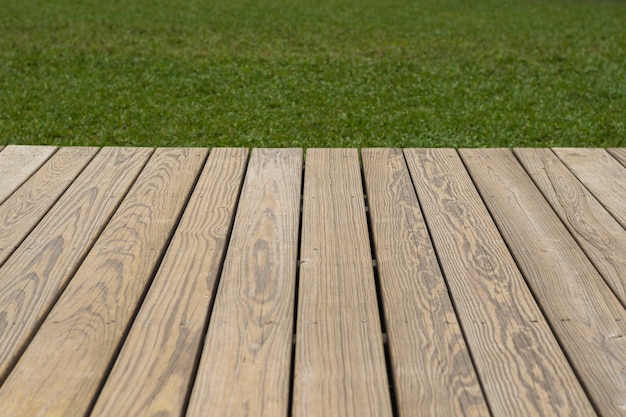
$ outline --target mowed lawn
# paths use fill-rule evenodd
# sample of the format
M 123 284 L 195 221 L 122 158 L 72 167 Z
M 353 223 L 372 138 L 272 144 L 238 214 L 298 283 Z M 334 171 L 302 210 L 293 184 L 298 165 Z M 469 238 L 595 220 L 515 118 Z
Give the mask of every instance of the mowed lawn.
M 191 146 L 298 146 L 302 147 L 435 146 L 470 147 L 479 146 L 626 146 L 626 2 L 622 0 L 111 0 L 0 0 L 0 144 Z

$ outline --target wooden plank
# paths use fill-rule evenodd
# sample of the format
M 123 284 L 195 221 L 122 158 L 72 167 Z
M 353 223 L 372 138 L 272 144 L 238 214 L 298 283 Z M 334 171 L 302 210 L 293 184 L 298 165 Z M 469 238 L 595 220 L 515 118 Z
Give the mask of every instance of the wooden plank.
M 82 260 L 138 174 L 152 152 L 152 149 L 122 148 L 103 148 L 45 217 L 0 269 L 0 382 L 4 380 L 23 349 Z
M 616 219 L 626 229 L 626 168 L 615 159 L 604 149 L 576 148 L 554 148 L 555 153 L 598 200 Z
M 626 166 L 626 148 L 611 148 L 607 149 L 607 151 L 624 166 Z
M 525 148 L 514 150 L 515 154 L 564 224 L 590 259 L 622 303 L 626 306 L 626 240 L 626 231 L 606 210 L 595 198 L 577 179 L 557 157 L 550 149 L 535 149 Z
M 450 149 L 407 149 L 404 153 L 446 278 L 491 411 L 497 416 L 562 415 L 595 415 L 593 410 L 525 282 L 456 152 Z
M 374 245 L 380 280 L 397 404 L 400 416 L 479 416 L 490 415 L 476 374 L 427 230 L 402 152 L 398 149 L 363 149 L 362 156 Z
M 76 416 L 85 415 L 116 351 L 149 281 L 192 187 L 207 151 L 203 149 L 162 149 L 156 151 L 92 249 L 7 379 L 0 389 L 1 416 L 24 417 L 36 415 L 57 416 Z
M 461 154 L 471 174 L 509 246 L 569 359 L 590 396 L 597 410 L 604 416 L 623 416 L 626 408 L 626 379 L 623 372 L 626 359 L 626 311 L 553 211 L 534 184 L 508 149 L 462 150 Z
M 162 414 L 173 417 L 182 413 L 193 376 L 218 273 L 221 263 L 244 173 L 248 153 L 248 149 L 213 149 L 152 284 L 106 383 L 90 416 L 133 416 Z
M 37 146 L 15 145 L 8 145 L 0 154 L 0 205 L 20 186 L 56 151 L 57 147 L 53 146 Z
M 255 149 L 252 153 L 214 306 L 196 380 L 191 396 L 187 416 L 287 416 L 288 412 L 298 234 L 302 157 L 302 149 Z
M 293 416 L 390 416 L 392 412 L 376 293 L 357 149 L 309 149 L 307 153 L 304 189 L 301 260 L 297 323 Z
M 67 188 L 97 152 L 97 148 L 75 147 L 62 148 L 49 159 L 37 172 L 9 197 L 0 207 L 0 254 L 0 265 L 2 265 Z

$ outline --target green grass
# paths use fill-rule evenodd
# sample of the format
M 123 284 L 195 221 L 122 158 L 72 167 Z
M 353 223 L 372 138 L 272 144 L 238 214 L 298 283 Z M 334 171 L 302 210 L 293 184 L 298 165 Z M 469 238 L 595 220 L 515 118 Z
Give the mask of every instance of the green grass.
M 69 144 L 168 146 L 453 146 L 626 146 L 626 2 L 620 0 L 137 0 L 0 0 L 0 144 Z

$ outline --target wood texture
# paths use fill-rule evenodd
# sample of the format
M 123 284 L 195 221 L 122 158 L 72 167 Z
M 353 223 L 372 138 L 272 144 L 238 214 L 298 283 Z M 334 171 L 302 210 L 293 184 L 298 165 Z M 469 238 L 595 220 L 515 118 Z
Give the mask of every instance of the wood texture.
M 187 416 L 287 416 L 288 410 L 298 235 L 302 156 L 302 149 L 255 149 L 252 153 L 214 306 L 194 388 L 191 395 Z
M 80 416 L 86 413 L 134 312 L 152 275 L 206 155 L 206 150 L 192 149 L 176 150 L 158 148 L 92 249 L 9 376 L 0 389 L 1 416 L 24 417 L 37 415 L 56 416 Z
M 138 174 L 152 152 L 150 149 L 125 148 L 103 148 L 67 191 L 0 269 L 0 382 L 4 380 L 20 353 L 67 283 Z
M 554 151 L 583 184 L 616 219 L 626 229 L 626 168 L 615 159 L 604 149 L 572 148 L 555 148 Z
M 55 146 L 37 146 L 15 145 L 8 145 L 0 154 L 0 204 L 31 176 L 57 149 Z
M 607 151 L 624 166 L 626 166 L 626 148 L 611 148 L 607 149 Z
M 626 148 L 602 150 L 534 150 L 460 150 L 404 150 L 364 150 L 362 176 L 356 150 L 310 150 L 307 155 L 302 230 L 298 236 L 302 156 L 301 150 L 256 150 L 249 165 L 246 149 L 214 149 L 204 165 L 207 150 L 118 148 L 90 149 L 58 148 L 29 169 L 0 207 L 0 243 L 0 283 L 0 417 L 29 415 L 107 416 L 260 415 L 280 416 L 545 415 L 623 415 L 626 408 L 626 309 L 624 305 L 624 228 L 619 223 L 619 189 L 625 178 Z M 2 150 L 8 166 L 23 158 L 15 147 Z M 370 236 L 364 203 L 369 200 Z M 299 262 L 296 249 L 302 237 Z
M 526 284 L 456 152 L 450 149 L 407 149 L 404 153 L 445 275 L 490 408 L 495 416 L 564 415 L 594 415 L 594 412 Z
M 183 410 L 193 376 L 218 273 L 220 269 L 240 190 L 248 155 L 248 149 L 213 149 L 206 164 L 161 264 L 121 351 L 93 410 L 91 417 L 112 416 L 180 416 Z
M 626 305 L 626 240 L 626 231 L 587 190 L 557 157 L 550 149 L 515 149 L 515 154 L 558 216 L 587 255 L 625 307 Z
M 364 149 L 362 153 L 363 165 L 375 251 L 379 274 L 397 404 L 400 416 L 483 416 L 490 414 L 476 374 L 427 230 L 402 152 L 398 149 Z
M 626 359 L 626 312 L 623 307 L 525 172 L 508 149 L 477 150 L 461 150 L 464 161 L 500 229 L 552 327 L 597 409 L 605 416 L 623 416 L 626 408 L 626 379 L 624 375 Z M 561 384 L 552 383 L 557 387 Z
M 302 239 L 296 346 L 293 415 L 298 416 L 390 416 L 392 412 L 388 388 L 388 383 L 365 210 L 358 155 L 356 149 L 309 149 L 307 153 L 303 202 Z
M 68 187 L 97 152 L 97 148 L 67 147 L 59 150 L 28 180 L 7 199 L 0 207 L 0 266 L 5 261 Z

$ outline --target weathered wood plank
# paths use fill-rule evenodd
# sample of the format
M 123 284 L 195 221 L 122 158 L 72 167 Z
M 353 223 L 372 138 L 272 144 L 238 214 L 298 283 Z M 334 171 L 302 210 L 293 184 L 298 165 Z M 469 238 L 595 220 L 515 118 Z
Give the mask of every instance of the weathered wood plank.
M 554 148 L 553 150 L 581 182 L 616 219 L 626 229 L 626 168 L 615 159 L 604 149 L 576 148 Z
M 187 416 L 288 416 L 288 409 L 298 237 L 299 212 L 302 170 L 302 149 L 255 149 L 251 156 L 209 326 L 208 332 L 189 406 Z
M 158 415 L 177 416 L 182 413 L 195 368 L 218 273 L 221 264 L 244 174 L 248 153 L 248 149 L 213 149 L 205 166 L 161 264 L 121 351 L 92 412 L 90 417 Z
M 391 407 L 369 240 L 357 149 L 308 149 L 305 174 L 300 279 L 297 324 L 293 416 L 305 416 L 391 416 Z
M 607 151 L 624 166 L 626 166 L 626 148 L 611 148 L 607 149 Z
M 450 149 L 406 149 L 405 153 L 415 186 L 445 275 L 487 399 L 495 416 L 563 415 L 595 415 L 593 410 L 525 282 L 456 152 Z
M 396 397 L 400 416 L 483 416 L 490 414 L 476 374 L 427 230 L 402 152 L 398 149 L 363 149 L 362 156 L 376 258 L 378 266 Z
M 550 149 L 535 149 L 526 148 L 513 150 L 524 167 L 569 231 L 574 237 L 622 303 L 626 307 L 626 237 L 626 231 L 589 192 L 567 168 Z
M 103 148 L 44 218 L 0 269 L 0 381 L 4 380 L 22 350 L 88 251 L 152 152 L 152 149 L 122 148 Z
M 66 147 L 59 150 L 29 179 L 8 198 L 0 207 L 0 264 L 1 266 L 56 201 L 75 179 L 85 166 L 93 158 L 98 148 Z
M 506 149 L 476 150 L 461 150 L 462 156 L 475 182 L 526 278 L 569 359 L 599 412 L 604 416 L 623 416 L 626 408 L 626 378 L 623 371 L 626 359 L 626 312 L 615 296 L 510 151 Z M 565 389 L 561 384 L 554 381 L 552 385 Z M 567 388 L 572 395 L 578 395 L 572 389 Z
M 0 390 L 1 416 L 24 417 L 37 415 L 56 416 L 80 416 L 86 413 L 126 330 L 149 281 L 196 178 L 207 151 L 203 149 L 158 149 L 143 170 L 136 182 L 87 256 Z
M 37 146 L 15 145 L 8 145 L 0 154 L 0 205 L 43 164 L 58 148 L 54 146 Z

